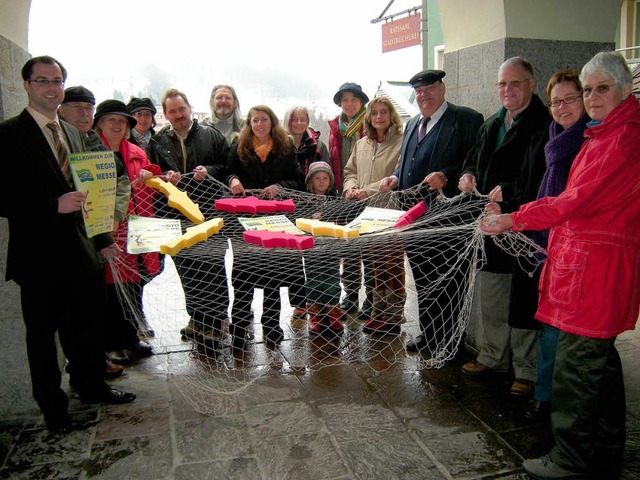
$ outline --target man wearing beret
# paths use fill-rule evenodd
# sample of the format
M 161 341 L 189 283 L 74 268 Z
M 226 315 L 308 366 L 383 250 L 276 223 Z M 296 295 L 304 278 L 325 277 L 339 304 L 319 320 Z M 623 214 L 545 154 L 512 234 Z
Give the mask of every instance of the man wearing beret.
M 503 107 L 484 123 L 478 135 L 478 141 L 467 157 L 459 185 L 460 191 L 471 191 L 475 189 L 499 203 L 503 213 L 516 211 L 519 205 L 513 188 L 520 174 L 525 156 L 533 137 L 548 127 L 550 120 L 549 111 L 535 93 L 536 84 L 531 63 L 520 57 L 512 57 L 503 62 L 498 72 L 497 92 Z M 474 301 L 479 306 L 480 312 L 478 319 L 481 324 L 475 339 L 479 354 L 476 360 L 462 366 L 463 373 L 470 375 L 484 375 L 492 371 L 508 371 L 512 365 L 516 377 L 511 387 L 511 394 L 527 396 L 531 394 L 536 377 L 537 330 L 511 327 L 508 322 L 512 272 L 514 267 L 514 258 L 498 248 L 489 237 L 485 237 L 485 253 L 487 261 L 477 276 Z
M 483 121 L 483 116 L 476 111 L 466 107 L 457 106 L 445 100 L 446 87 L 442 80 L 446 74 L 443 70 L 423 70 L 412 77 L 409 82 L 414 89 L 420 113 L 409 121 L 404 131 L 400 163 L 395 172 L 381 181 L 380 190 L 387 191 L 394 189 L 403 190 L 422 184 L 430 191 L 442 190 L 446 196 L 456 195 L 456 181 L 460 174 L 465 157 L 475 142 L 477 133 Z M 408 342 L 405 349 L 410 352 L 433 353 L 445 344 L 451 334 L 452 324 L 457 315 L 454 310 L 457 306 L 460 293 L 455 281 L 451 279 L 436 299 L 426 293 L 451 268 L 446 262 L 433 260 L 443 256 L 441 252 L 410 241 L 404 247 L 411 266 L 418 296 L 418 309 L 421 332 L 415 339 Z
M 92 129 L 96 100 L 94 94 L 84 86 L 73 86 L 65 89 L 64 98 L 58 109 L 58 117 L 76 128 L 84 138 L 87 151 L 104 151 L 108 150 L 97 133 Z M 116 164 L 117 175 L 116 194 L 114 216 L 114 233 L 126 217 L 131 193 L 131 186 L 129 177 L 122 161 L 114 156 Z M 105 377 L 110 378 L 115 378 L 123 374 L 124 368 L 112 362 L 107 358 L 105 365 Z M 65 122 L 61 122 L 63 132 L 68 135 Z

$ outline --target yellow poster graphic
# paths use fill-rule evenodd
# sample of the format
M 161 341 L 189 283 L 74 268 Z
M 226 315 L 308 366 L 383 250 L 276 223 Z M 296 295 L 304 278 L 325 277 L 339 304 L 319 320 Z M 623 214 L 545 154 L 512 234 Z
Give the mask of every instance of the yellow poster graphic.
M 115 157 L 113 151 L 104 151 L 102 152 L 87 152 L 70 154 L 68 158 L 74 184 L 77 191 L 81 191 L 87 194 L 82 210 L 86 231 L 90 238 L 98 234 L 113 231 L 117 180 L 117 175 Z

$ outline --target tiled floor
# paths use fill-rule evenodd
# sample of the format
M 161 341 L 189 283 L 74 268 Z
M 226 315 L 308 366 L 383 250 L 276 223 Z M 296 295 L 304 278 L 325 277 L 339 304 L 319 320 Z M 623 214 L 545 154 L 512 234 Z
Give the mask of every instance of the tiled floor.
M 207 360 L 193 352 L 187 342 L 156 347 L 157 354 L 128 367 L 123 378 L 113 381 L 114 387 L 137 392 L 138 399 L 130 405 L 85 407 L 72 395 L 71 412 L 80 427 L 65 437 L 49 436 L 23 382 L 5 386 L 4 401 L 16 391 L 0 422 L 0 478 L 23 479 L 115 479 L 352 480 L 526 478 L 521 467 L 522 459 L 545 453 L 551 443 L 549 425 L 524 421 L 527 400 L 509 395 L 510 376 L 506 374 L 493 374 L 478 379 L 460 374 L 461 363 L 471 358 L 466 352 L 440 369 L 420 369 L 420 357 L 405 354 L 402 346 L 408 338 L 405 332 L 388 347 L 393 351 L 392 362 L 383 353 L 367 362 L 349 361 L 322 368 L 295 368 L 295 340 L 288 335 L 278 352 L 268 352 L 262 343 L 255 344 L 245 361 L 244 375 L 258 374 L 258 379 L 232 394 L 223 394 L 218 383 L 208 392 L 206 382 L 193 389 L 194 375 Z M 640 329 L 621 336 L 617 344 L 624 362 L 628 403 L 628 437 L 623 479 L 640 479 Z M 304 347 L 327 352 L 331 344 L 315 338 Z M 196 403 L 206 415 L 193 408 Z

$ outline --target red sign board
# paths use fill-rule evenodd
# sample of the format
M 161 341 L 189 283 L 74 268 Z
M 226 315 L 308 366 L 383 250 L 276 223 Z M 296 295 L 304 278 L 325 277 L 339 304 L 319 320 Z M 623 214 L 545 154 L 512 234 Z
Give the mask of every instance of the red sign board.
M 382 52 L 384 53 L 403 48 L 421 44 L 420 25 L 420 14 L 416 13 L 402 19 L 388 23 L 382 24 Z

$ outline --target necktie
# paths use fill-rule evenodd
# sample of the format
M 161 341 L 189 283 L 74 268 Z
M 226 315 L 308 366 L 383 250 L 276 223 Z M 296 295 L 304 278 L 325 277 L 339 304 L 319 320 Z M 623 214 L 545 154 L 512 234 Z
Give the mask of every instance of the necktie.
M 45 125 L 53 132 L 54 145 L 56 152 L 57 159 L 61 169 L 67 181 L 70 181 L 70 177 L 68 159 L 68 152 L 66 147 L 61 137 L 60 132 L 59 125 L 54 121 Z
M 418 140 L 419 144 L 424 138 L 426 134 L 427 125 L 428 121 L 429 123 L 430 117 L 423 117 L 422 121 L 421 119 L 418 135 Z

